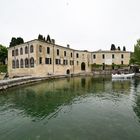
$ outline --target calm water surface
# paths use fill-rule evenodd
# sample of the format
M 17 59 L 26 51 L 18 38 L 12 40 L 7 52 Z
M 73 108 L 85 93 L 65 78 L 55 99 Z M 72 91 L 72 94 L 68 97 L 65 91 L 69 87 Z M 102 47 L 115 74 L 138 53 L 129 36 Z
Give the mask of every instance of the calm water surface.
M 140 140 L 140 80 L 113 81 L 107 77 L 78 77 L 80 78 L 75 78 L 47 81 L 40 83 L 12 88 L 5 91 L 0 92 L 0 140 Z

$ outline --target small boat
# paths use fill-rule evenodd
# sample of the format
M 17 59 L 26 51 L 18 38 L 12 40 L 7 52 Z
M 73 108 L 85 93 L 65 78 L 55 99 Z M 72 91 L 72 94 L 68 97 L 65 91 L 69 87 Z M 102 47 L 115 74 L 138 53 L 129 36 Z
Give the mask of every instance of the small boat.
M 130 73 L 132 74 L 112 74 L 112 79 L 125 79 L 134 77 L 135 73 Z

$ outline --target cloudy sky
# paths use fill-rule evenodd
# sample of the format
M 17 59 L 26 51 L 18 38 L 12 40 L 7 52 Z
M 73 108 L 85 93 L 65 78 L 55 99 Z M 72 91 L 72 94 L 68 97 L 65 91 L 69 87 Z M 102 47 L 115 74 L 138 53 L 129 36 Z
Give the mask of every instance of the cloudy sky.
M 117 46 L 121 47 L 126 46 L 127 50 L 133 51 L 133 47 L 136 42 L 136 40 L 140 38 L 140 0 L 0 0 L 0 44 L 8 46 L 10 41 L 12 37 L 23 37 L 24 41 L 28 41 L 37 38 L 38 34 L 46 35 L 50 34 L 51 38 L 55 39 L 57 44 L 65 46 L 70 43 L 70 47 L 75 49 L 86 50 L 94 51 L 99 49 L 106 50 L 110 49 L 111 44 L 113 43 Z

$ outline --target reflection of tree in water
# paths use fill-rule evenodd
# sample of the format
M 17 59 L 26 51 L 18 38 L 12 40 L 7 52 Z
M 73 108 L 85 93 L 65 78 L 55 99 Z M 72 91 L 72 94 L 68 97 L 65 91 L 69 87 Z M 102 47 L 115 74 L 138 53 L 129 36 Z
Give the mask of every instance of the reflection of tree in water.
M 81 87 L 85 88 L 86 84 L 86 79 L 85 78 L 81 78 Z
M 26 115 L 31 117 L 34 120 L 39 120 L 48 117 L 48 118 L 55 114 L 56 115 L 61 110 L 61 106 L 67 105 L 72 103 L 76 97 L 83 95 L 85 93 L 83 89 L 81 89 L 81 86 L 85 89 L 87 88 L 85 84 L 85 79 L 83 80 L 82 85 L 80 83 L 81 79 L 79 78 L 76 79 L 70 79 L 62 80 L 47 82 L 43 84 L 43 83 L 25 88 L 18 89 L 5 93 L 6 96 L 7 97 L 2 100 L 1 96 L 0 99 L 0 106 L 4 106 L 3 102 L 4 103 L 5 101 L 5 106 L 6 106 L 7 102 L 10 106 L 4 108 L 6 109 L 4 110 L 13 109 L 17 109 L 19 110 L 24 114 L 22 115 L 27 114 Z
M 136 96 L 135 106 L 134 104 L 133 109 L 136 114 L 139 118 L 140 119 L 140 95 Z M 139 121 L 140 121 L 140 120 L 139 120 Z
M 14 109 L 18 109 L 19 110 L 24 114 L 31 117 L 34 120 L 38 120 L 46 118 L 46 117 L 49 118 L 54 115 L 55 116 L 60 111 L 62 106 L 71 104 L 76 100 L 74 99 L 78 100 L 80 96 L 83 96 L 89 93 L 95 94 L 100 94 L 106 92 L 108 92 L 106 88 L 106 86 L 109 82 L 109 86 L 111 84 L 110 82 L 110 78 L 98 77 L 79 77 L 75 78 L 71 78 L 67 79 L 50 81 L 39 83 L 34 85 L 28 86 L 25 88 L 16 88 L 12 90 L 8 90 L 5 94 L 4 96 L 0 96 L 0 108 L 4 106 L 3 110 Z M 0 110 L 0 114 L 1 112 L 2 110 Z
M 125 93 L 123 91 L 129 91 L 131 86 L 131 80 L 126 80 L 122 81 L 116 80 L 117 81 L 112 81 L 112 89 L 113 91 L 117 91 L 118 92 L 119 91 Z M 128 93 L 130 92 L 126 92 Z
M 5 108 L 5 110 L 8 109 L 7 110 L 11 108 L 12 109 L 16 109 L 21 110 L 22 113 L 33 118 L 33 120 L 39 120 L 47 117 L 51 117 L 48 115 L 52 115 L 60 109 L 62 105 L 69 104 L 73 100 L 74 96 L 73 94 L 70 94 L 69 89 L 66 89 L 66 88 L 62 90 L 58 90 L 57 92 L 47 91 L 46 92 L 42 94 L 38 94 L 32 89 L 26 89 L 21 93 L 19 93 L 18 89 L 16 93 L 12 93 L 8 94 L 7 98 L 5 100 L 5 105 L 7 104 L 6 101 L 7 99 L 11 101 L 8 102 L 10 106 L 11 107 Z M 1 98 L 0 101 L 1 103 Z
M 135 78 L 133 82 L 133 88 L 134 86 L 133 91 L 133 95 L 135 103 L 133 106 L 133 109 L 135 113 L 138 117 L 139 119 L 139 123 L 140 121 L 140 89 L 139 91 L 140 87 L 140 80 Z

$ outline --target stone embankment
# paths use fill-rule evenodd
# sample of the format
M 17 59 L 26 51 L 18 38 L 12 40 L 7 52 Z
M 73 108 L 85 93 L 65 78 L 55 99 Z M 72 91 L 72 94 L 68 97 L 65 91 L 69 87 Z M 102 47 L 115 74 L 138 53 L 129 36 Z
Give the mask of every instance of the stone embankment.
M 45 80 L 54 79 L 65 78 L 69 77 L 73 77 L 83 75 L 94 75 L 91 73 L 78 73 L 80 74 L 68 75 L 50 75 L 46 77 L 36 77 L 30 76 L 15 78 L 3 80 L 0 80 L 0 90 L 4 90 L 8 88 L 21 85 L 31 83 Z

